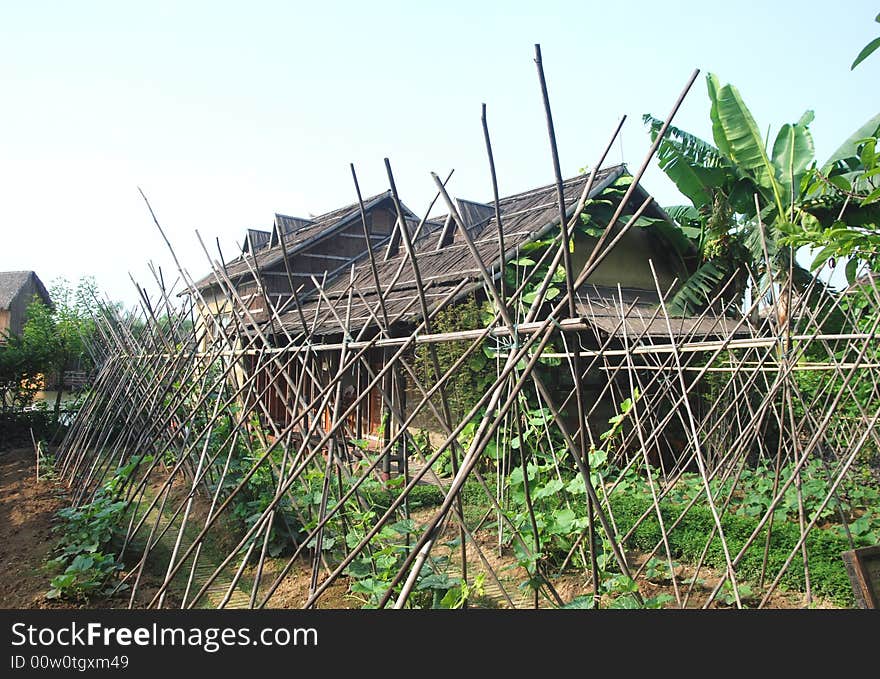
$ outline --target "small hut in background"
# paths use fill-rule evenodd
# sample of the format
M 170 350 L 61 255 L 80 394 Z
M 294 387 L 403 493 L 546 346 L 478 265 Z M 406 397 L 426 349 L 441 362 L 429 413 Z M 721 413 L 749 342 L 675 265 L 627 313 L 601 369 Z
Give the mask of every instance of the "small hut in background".
M 48 307 L 52 304 L 48 291 L 34 271 L 13 271 L 11 272 L 0 272 L 0 342 L 3 342 L 6 334 L 18 335 L 22 333 L 26 318 L 27 309 L 33 300 L 34 296 L 38 296 Z

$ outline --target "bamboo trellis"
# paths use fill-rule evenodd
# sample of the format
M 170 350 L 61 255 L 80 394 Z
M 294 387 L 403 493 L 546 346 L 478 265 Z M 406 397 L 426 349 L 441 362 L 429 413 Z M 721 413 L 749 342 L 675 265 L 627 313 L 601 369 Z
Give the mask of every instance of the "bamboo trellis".
M 667 311 L 669 295 L 652 271 L 659 303 L 649 309 L 618 299 L 598 301 L 587 293 L 590 276 L 651 202 L 648 198 L 618 231 L 615 226 L 666 130 L 662 129 L 582 270 L 576 271 L 569 255 L 569 235 L 595 182 L 594 169 L 571 216 L 565 202 L 546 85 L 537 53 L 559 201 L 559 233 L 538 264 L 550 264 L 529 304 L 523 300 L 527 281 L 506 285 L 484 261 L 443 181 L 432 172 L 437 192 L 481 277 L 429 298 L 410 230 L 398 228 L 404 251 L 394 280 L 383 284 L 376 267 L 383 253 L 368 251 L 372 289 L 355 287 L 353 268 L 345 294 L 331 295 L 316 277 L 310 318 L 290 277 L 290 297 L 274 300 L 260 287 L 261 313 L 257 313 L 203 246 L 224 304 L 208 304 L 168 242 L 178 273 L 172 285 L 155 269 L 155 295 L 140 287 L 140 310 L 125 316 L 109 309 L 96 319 L 100 368 L 93 387 L 58 452 L 57 464 L 77 503 L 86 503 L 120 468 L 131 467 L 118 493 L 128 503 L 124 540 L 119 552 L 132 606 L 274 606 L 286 581 L 304 573 L 308 584 L 297 605 L 318 607 L 335 585 L 349 586 L 353 566 L 376 563 L 397 525 L 393 567 L 372 595 L 375 606 L 408 606 L 442 550 L 454 576 L 466 584 L 483 577 L 499 606 L 564 605 L 556 575 L 575 569 L 597 604 L 601 596 L 599 569 L 610 569 L 637 580 L 655 554 L 668 565 L 675 605 L 709 607 L 728 586 L 741 607 L 739 563 L 756 544 L 763 550 L 758 605 L 766 606 L 789 571 L 803 569 L 805 605 L 812 599 L 808 539 L 828 507 L 837 507 L 858 456 L 878 447 L 877 321 L 866 325 L 843 295 L 829 293 L 818 278 L 798 296 L 788 292 L 790 310 L 783 320 L 776 313 L 779 284 L 759 287 L 757 273 L 747 272 L 752 292 L 748 305 L 735 301 L 733 277 L 687 328 Z M 537 524 L 523 445 L 529 402 L 544 412 L 534 444 L 561 480 L 577 478 L 585 501 L 567 506 L 580 521 L 562 565 L 552 568 L 542 554 L 547 533 Z M 749 537 L 734 544 L 724 530 L 746 471 L 764 461 L 773 468 L 772 489 Z M 495 351 L 494 380 L 467 413 L 453 413 L 447 392 L 460 366 L 487 345 Z M 713 525 L 689 580 L 676 572 L 669 537 L 696 507 L 710 511 Z M 453 307 L 466 285 L 478 291 L 495 312 L 485 326 L 454 332 L 436 331 L 432 323 L 440 311 Z M 799 538 L 782 565 L 768 560 L 776 516 L 794 488 Z M 412 272 L 418 321 L 404 326 L 385 304 L 402 270 Z M 651 498 L 639 517 L 623 530 L 614 506 L 635 474 Z M 386 424 L 380 438 L 366 446 L 352 424 L 371 404 L 378 397 Z M 533 565 L 525 597 L 495 554 L 513 550 Z M 809 511 L 802 493 L 809 462 L 819 460 L 827 494 Z M 695 584 L 713 545 L 720 545 L 724 565 L 710 590 L 698 593 Z M 643 524 L 656 521 L 662 537 L 652 549 L 635 557 L 629 541 Z M 499 253 L 506 253 L 494 162 L 484 108 L 483 123 L 495 203 Z M 604 444 L 595 425 L 629 398 L 614 444 Z M 434 484 L 443 494 L 438 506 L 414 510 L 414 489 Z M 525 506 L 512 505 L 508 477 L 513 468 L 524 469 Z M 590 460 L 603 447 L 617 474 L 605 477 Z M 462 348 L 452 364 L 441 366 L 436 347 L 452 343 Z M 879 320 L 880 295 L 872 283 L 860 293 Z M 558 297 L 546 299 L 552 275 L 562 268 L 566 284 Z M 385 163 L 399 225 L 406 224 L 389 162 Z M 352 307 L 360 299 L 372 321 L 353 329 Z M 832 315 L 850 320 L 847 334 L 825 331 Z M 338 328 L 315 333 L 319 315 L 330 312 Z M 690 488 L 674 516 L 664 502 Z M 666 119 L 669 125 L 696 76 L 695 71 Z M 820 378 L 808 398 L 798 374 Z M 432 379 L 414 361 L 415 350 L 424 352 Z M 382 504 L 373 502 L 376 486 L 392 489 Z M 365 231 L 367 225 L 356 174 L 351 168 Z M 594 167 L 600 168 L 619 131 L 619 125 Z M 495 544 L 485 538 L 490 518 L 498 537 Z M 345 399 L 342 385 L 354 382 L 360 389 Z M 439 472 L 442 457 L 449 456 L 452 474 Z M 843 404 L 855 404 L 855 414 L 843 418 Z M 255 281 L 262 280 L 256 262 L 248 264 Z

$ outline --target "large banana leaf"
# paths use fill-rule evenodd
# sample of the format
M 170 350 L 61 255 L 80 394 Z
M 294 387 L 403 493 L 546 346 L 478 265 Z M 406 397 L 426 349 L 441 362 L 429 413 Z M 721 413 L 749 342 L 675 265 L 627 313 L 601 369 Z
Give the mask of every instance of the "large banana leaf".
M 717 102 L 721 86 L 716 74 L 709 73 L 707 76 L 707 86 L 710 102 L 710 118 L 712 125 L 713 138 L 720 152 L 726 156 L 731 158 L 731 149 L 720 121 Z
M 765 220 L 771 209 L 764 209 L 762 213 L 764 238 L 761 237 L 761 230 L 758 225 L 757 219 L 753 219 L 748 222 L 742 241 L 746 248 L 753 264 L 757 264 L 757 268 L 765 268 L 765 263 L 764 249 L 766 245 L 767 255 L 771 261 L 771 267 L 775 264 L 780 251 L 780 241 L 783 235 L 779 220 L 769 221 Z
M 717 147 L 741 169 L 753 177 L 757 185 L 769 191 L 780 214 L 784 213 L 779 186 L 776 179 L 777 169 L 768 156 L 765 144 L 755 121 L 736 88 L 731 85 L 720 86 L 716 76 L 710 73 L 707 79 L 709 95 L 712 102 L 710 113 L 713 124 L 713 134 Z
M 658 165 L 675 184 L 681 193 L 691 200 L 696 208 L 711 206 L 713 202 L 713 189 L 722 187 L 726 184 L 728 179 L 726 169 L 719 167 L 707 167 L 695 164 L 683 153 L 676 143 L 663 141 L 658 149 Z
M 798 194 L 801 181 L 808 167 L 814 159 L 815 151 L 813 140 L 808 127 L 814 116 L 812 111 L 807 111 L 796 124 L 786 124 L 780 129 L 773 147 L 773 162 L 779 173 L 777 177 L 781 190 L 781 197 L 784 205 L 789 205 L 793 199 Z
M 880 36 L 871 41 L 862 49 L 853 62 L 851 66 L 851 70 L 855 69 L 858 65 L 874 52 L 880 49 Z M 875 18 L 875 22 L 880 23 L 880 13 Z
M 845 223 L 850 227 L 859 227 L 866 230 L 880 232 L 880 203 L 874 203 L 864 206 L 850 204 L 845 212 Z M 836 204 L 829 207 L 811 207 L 809 211 L 821 224 L 834 225 L 841 210 Z
M 728 162 L 715 147 L 701 139 L 674 127 L 670 126 L 659 146 L 657 154 L 658 165 L 675 184 L 681 193 L 691 200 L 697 208 L 711 206 L 713 202 L 713 190 L 723 188 L 730 178 L 731 169 Z M 664 122 L 647 114 L 642 119 L 649 126 L 652 140 L 656 138 Z
M 662 208 L 682 230 L 690 238 L 694 238 L 698 237 L 701 230 L 701 219 L 699 211 L 692 205 L 673 205 Z
M 681 286 L 667 303 L 667 307 L 670 315 L 677 316 L 687 315 L 701 309 L 705 308 L 713 296 L 719 284 L 729 274 L 727 264 L 723 261 L 710 260 L 703 263 L 692 275 L 682 282 Z
M 673 141 L 693 163 L 709 167 L 715 167 L 730 163 L 721 154 L 717 148 L 710 143 L 677 127 L 670 125 L 667 129 L 664 141 Z M 649 127 L 651 139 L 654 142 L 665 122 L 648 114 L 644 114 L 642 120 Z
M 867 121 L 850 136 L 826 161 L 823 166 L 823 171 L 830 171 L 836 163 L 858 156 L 858 146 L 860 141 L 870 137 L 876 137 L 880 132 L 880 112 Z
M 696 233 L 696 238 L 699 238 L 700 234 L 699 230 L 695 230 L 685 227 L 681 227 L 676 224 L 663 220 L 658 220 L 650 226 L 654 231 L 662 237 L 664 241 L 664 245 L 671 245 L 674 251 L 680 258 L 683 266 L 686 266 L 685 262 L 685 258 L 694 259 L 699 255 L 692 239 L 692 234 Z
M 874 188 L 874 184 L 864 174 L 865 167 L 860 152 L 864 155 L 866 139 L 880 137 L 880 114 L 876 114 L 861 126 L 823 163 L 821 173 L 830 179 L 826 181 L 816 181 L 810 186 L 806 197 L 812 199 L 820 198 L 828 192 L 827 183 L 835 184 L 841 191 L 840 196 L 847 192 L 862 193 L 870 193 Z M 866 225 L 877 224 L 877 210 L 875 205 L 863 205 L 862 208 L 869 208 L 866 214 L 857 214 L 859 210 L 854 204 L 849 206 L 846 212 L 847 222 L 853 225 Z M 810 210 L 818 216 L 822 208 L 821 204 L 811 206 Z M 835 214 L 830 216 L 830 223 L 837 219 Z M 839 211 L 836 206 L 832 211 Z
M 868 43 L 862 50 L 856 58 L 851 66 L 851 71 L 875 51 L 880 49 L 880 37 L 878 37 Z

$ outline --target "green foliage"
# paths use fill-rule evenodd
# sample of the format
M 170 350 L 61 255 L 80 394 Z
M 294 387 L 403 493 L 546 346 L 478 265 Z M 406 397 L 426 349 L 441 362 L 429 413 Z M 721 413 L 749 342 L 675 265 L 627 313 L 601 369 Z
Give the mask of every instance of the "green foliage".
M 723 185 L 730 170 L 730 163 L 713 145 L 674 126 L 670 126 L 664 139 L 658 148 L 657 157 L 659 166 L 676 185 L 681 193 L 691 200 L 697 210 L 712 205 L 717 188 Z M 648 127 L 654 140 L 658 134 L 664 122 L 647 114 L 643 117 L 643 121 Z M 692 223 L 699 215 L 691 213 L 688 217 Z M 673 212 L 669 212 L 670 216 L 677 217 Z
M 391 585 L 391 581 L 402 565 L 408 551 L 409 536 L 420 528 L 413 519 L 403 519 L 391 524 L 386 524 L 370 542 L 370 546 L 366 553 L 353 561 L 345 570 L 351 581 L 350 589 L 352 593 L 359 596 L 367 608 L 375 607 Z M 423 608 L 460 608 L 469 598 L 481 596 L 483 592 L 483 578 L 479 576 L 469 585 L 456 576 L 448 574 L 449 557 L 445 555 L 433 555 L 427 559 L 418 576 L 414 590 L 408 601 L 410 607 Z M 359 515 L 355 514 L 345 537 L 346 543 L 350 548 L 356 545 L 373 525 L 377 516 L 376 512 L 370 510 Z
M 485 352 L 479 350 L 472 353 L 446 383 L 445 391 L 450 409 L 454 420 L 459 419 L 484 395 L 486 390 L 494 380 L 495 374 L 494 366 Z M 473 295 L 461 302 L 439 311 L 432 320 L 432 332 L 444 333 L 483 328 L 482 309 Z M 466 340 L 434 344 L 440 370 L 440 375 L 435 374 L 434 366 L 429 354 L 429 347 L 422 345 L 416 351 L 414 367 L 419 378 L 426 384 L 433 384 L 458 360 L 471 343 Z M 435 404 L 440 411 L 439 399 L 435 399 Z
M 346 573 L 351 581 L 351 592 L 359 597 L 366 607 L 375 607 L 388 588 L 406 556 L 410 537 L 420 528 L 414 519 L 402 519 L 385 525 L 369 543 L 368 549 L 348 566 Z M 448 608 L 460 607 L 469 596 L 480 596 L 474 582 L 470 588 L 458 578 L 448 574 L 449 557 L 433 555 L 428 559 L 419 574 L 414 591 L 408 602 L 411 607 Z M 375 524 L 376 520 L 402 492 L 402 476 L 391 481 L 383 483 L 371 478 L 361 486 L 361 494 L 367 509 L 346 510 L 346 525 L 343 539 L 349 549 L 358 544 Z M 417 485 L 408 493 L 407 500 L 410 509 L 441 504 L 445 494 L 437 487 L 430 485 Z
M 228 418 L 214 425 L 208 444 L 208 456 L 229 460 L 223 486 L 218 489 L 222 499 L 241 485 L 230 504 L 228 527 L 243 535 L 252 528 L 276 498 L 279 471 L 286 458 L 280 448 L 269 451 L 259 442 L 266 439 L 257 420 L 238 428 L 235 448 L 229 453 L 229 435 L 234 422 Z M 404 477 L 399 477 L 386 481 L 368 475 L 360 484 L 355 494 L 339 507 L 340 498 L 351 491 L 353 482 L 363 475 L 369 462 L 361 459 L 346 475 L 334 476 L 327 489 L 326 509 L 334 514 L 323 525 L 320 547 L 327 563 L 338 563 L 348 551 L 362 541 L 380 517 L 402 493 Z M 270 558 L 288 555 L 318 526 L 325 489 L 325 467 L 311 464 L 299 474 L 288 490 L 274 505 L 273 519 L 269 529 L 267 553 Z M 368 607 L 376 605 L 402 564 L 411 537 L 418 527 L 413 519 L 399 519 L 384 526 L 369 542 L 364 552 L 347 567 L 351 593 Z M 437 557 L 429 560 L 430 571 L 424 572 L 425 584 L 420 580 L 410 605 L 433 606 L 460 605 L 462 599 L 476 594 L 454 578 L 445 576 L 446 560 Z M 445 495 L 438 487 L 418 484 L 405 498 L 410 510 L 441 503 Z M 257 543 L 252 558 L 258 558 L 265 534 L 258 530 L 242 548 L 242 555 L 252 543 Z M 318 548 L 317 535 L 304 544 L 310 551 Z M 350 442 L 355 447 L 366 446 L 365 442 L 355 441 Z
M 515 466 L 508 477 L 511 518 L 524 536 L 532 532 L 524 485 L 527 479 L 542 552 L 530 555 L 505 532 L 519 564 L 530 574 L 522 586 L 537 588 L 542 582 L 540 574 L 560 565 L 586 527 L 586 498 L 582 479 L 575 472 L 560 470 L 538 441 L 546 413 L 536 409 L 524 412 L 525 425 L 521 435 L 507 439 L 512 449 L 526 451 L 527 467 Z M 817 518 L 817 525 L 806 538 L 813 591 L 841 605 L 852 604 L 852 593 L 840 553 L 850 549 L 847 529 L 858 547 L 880 541 L 880 490 L 853 475 L 845 478 L 834 498 L 818 512 L 830 489 L 825 461 L 813 458 L 800 470 L 801 492 L 807 522 Z M 600 495 L 613 483 L 615 490 L 608 498 L 619 536 L 628 533 L 638 519 L 647 513 L 625 546 L 652 553 L 663 538 L 646 478 L 633 466 L 624 472 L 611 464 L 612 453 L 640 395 L 621 402 L 618 413 L 609 419 L 609 429 L 599 437 L 600 444 L 589 451 L 592 481 Z M 712 512 L 700 499 L 705 495 L 704 483 L 697 473 L 685 472 L 659 502 L 673 559 L 688 564 L 698 563 L 715 528 Z M 714 497 L 731 497 L 730 504 L 720 520 L 732 554 L 738 553 L 771 503 L 775 470 L 771 464 L 763 461 L 744 467 L 734 490 L 731 480 L 709 482 Z M 766 572 L 776 574 L 800 538 L 797 489 L 792 482 L 775 511 Z M 607 537 L 601 534 L 595 547 L 599 571 L 600 592 L 612 607 L 638 607 L 634 584 L 617 571 Z M 741 598 L 747 603 L 753 595 L 748 582 L 758 580 L 762 569 L 767 526 L 763 528 L 737 567 Z M 644 576 L 657 583 L 667 583 L 679 563 L 673 562 L 671 570 L 665 555 L 648 561 Z M 804 590 L 804 576 L 799 555 L 780 581 L 783 588 Z M 704 563 L 723 572 L 727 568 L 720 540 L 716 535 L 709 544 Z M 785 463 L 780 471 L 779 487 L 791 478 L 794 466 Z M 565 607 L 592 607 L 592 597 L 581 597 Z M 553 440 L 558 460 L 568 455 L 560 441 Z M 642 602 L 645 607 L 660 607 L 669 600 L 652 599 Z M 732 592 L 723 590 L 719 599 L 721 605 L 730 605 Z M 693 500 L 697 500 L 675 527 L 669 528 Z M 478 493 L 465 489 L 466 502 Z M 580 558 L 576 550 L 573 555 L 576 564 Z
M 633 176 L 621 175 L 609 186 L 605 188 L 599 196 L 585 201 L 584 208 L 580 216 L 580 223 L 575 227 L 578 231 L 590 237 L 599 238 L 604 233 L 620 203 L 633 181 Z M 670 252 L 681 260 L 688 255 L 691 247 L 689 237 L 668 220 L 643 216 L 635 222 L 634 227 L 655 229 L 671 248 Z M 632 210 L 627 206 L 623 209 L 618 225 L 626 225 L 632 216 Z M 564 274 L 559 272 L 560 277 Z
M 359 596 L 366 607 L 375 607 L 390 585 L 393 577 L 399 569 L 406 555 L 406 538 L 416 528 L 414 520 L 403 520 L 383 527 L 370 543 L 370 549 L 347 567 L 346 572 L 351 578 L 351 592 Z M 353 524 L 345 539 L 349 547 L 353 547 L 361 541 L 377 517 L 376 511 L 369 510 L 352 514 Z M 426 568 L 435 568 L 439 571 L 446 564 L 438 557 L 433 557 L 424 564 Z
M 503 273 L 505 287 L 509 292 L 523 287 L 519 298 L 506 300 L 516 318 L 525 318 L 534 307 L 538 310 L 534 317 L 539 318 L 563 292 L 565 285 L 565 268 L 560 264 L 552 273 L 548 270 L 553 259 L 547 255 L 548 248 L 558 249 L 557 232 L 548 234 L 543 240 L 533 240 L 520 246 L 518 258 L 508 261 Z M 622 175 L 603 190 L 600 195 L 585 201 L 583 209 L 570 236 L 568 245 L 569 251 L 574 252 L 576 239 L 585 236 L 596 239 L 603 235 L 633 179 L 630 175 Z M 670 247 L 669 253 L 677 257 L 683 268 L 685 256 L 689 256 L 691 247 L 689 239 L 673 224 L 666 220 L 642 216 L 634 225 L 640 228 L 652 228 Z M 634 212 L 627 206 L 622 213 L 617 225 L 626 225 Z M 561 359 L 544 357 L 540 359 L 542 365 L 558 365 Z M 541 286 L 550 273 L 549 284 L 542 294 Z M 548 354 L 554 351 L 552 343 L 548 348 Z
M 65 279 L 58 279 L 51 288 L 52 308 L 48 306 L 36 295 L 27 309 L 27 318 L 20 337 L 8 335 L 0 345 L 0 414 L 7 415 L 19 412 L 31 404 L 37 391 L 42 388 L 45 376 L 53 373 L 61 376 L 64 371 L 78 367 L 88 371 L 92 366 L 87 344 L 94 333 L 94 316 L 102 311 L 95 298 L 96 285 L 91 277 L 83 277 L 74 289 Z M 60 391 L 55 404 L 55 420 L 60 416 Z
M 658 582 L 665 582 L 670 581 L 675 570 L 678 565 L 673 561 L 670 565 L 666 560 L 653 557 L 645 564 L 643 572 L 646 578 L 651 581 Z
M 39 481 L 55 481 L 59 478 L 55 468 L 55 458 L 54 454 L 50 453 L 47 443 L 42 439 L 37 442 L 38 449 Z
M 670 211 L 683 233 L 697 240 L 702 260 L 695 273 L 684 281 L 668 305 L 674 313 L 702 310 L 727 278 L 742 270 L 743 265 L 761 273 L 759 284 L 764 291 L 771 282 L 785 282 L 790 264 L 795 272 L 792 282 L 796 289 L 809 284 L 810 276 L 794 260 L 794 249 L 805 244 L 822 249 L 813 266 L 814 270 L 831 257 L 851 256 L 872 263 L 876 260 L 877 203 L 880 193 L 873 184 L 877 171 L 876 137 L 880 118 L 874 118 L 820 168 L 814 158 L 815 149 L 809 127 L 813 120 L 813 111 L 806 111 L 797 122 L 783 124 L 770 148 L 741 95 L 733 85 L 722 85 L 715 74 L 708 74 L 707 80 L 714 145 L 671 127 L 657 149 L 659 165 L 693 205 Z M 744 292 L 747 278 L 740 273 L 731 292 L 737 302 Z M 663 122 L 646 114 L 644 120 L 655 140 Z M 770 262 L 766 265 L 764 242 Z M 762 238 L 758 219 L 764 226 Z
M 510 448 L 521 453 L 526 465 L 514 467 L 508 477 L 510 503 L 513 511 L 512 521 L 523 534 L 530 535 L 537 529 L 535 543 L 541 547 L 528 550 L 510 535 L 508 539 L 517 558 L 517 564 L 528 572 L 529 577 L 520 586 L 537 590 L 544 582 L 543 572 L 559 567 L 579 536 L 589 526 L 586 514 L 586 488 L 580 475 L 561 471 L 554 458 L 565 459 L 568 455 L 566 444 L 556 428 L 552 426 L 552 415 L 549 409 L 539 408 L 523 412 L 524 425 L 517 436 L 509 439 Z M 609 419 L 610 428 L 600 436 L 601 446 L 591 446 L 589 453 L 591 484 L 598 489 L 603 488 L 606 476 L 611 470 L 609 452 L 625 426 L 625 421 L 639 397 L 638 392 L 621 403 L 619 412 Z M 596 546 L 600 570 L 598 577 L 603 593 L 619 598 L 623 595 L 630 599 L 631 589 L 625 592 L 620 589 L 624 584 L 611 569 L 611 546 L 604 535 L 602 544 Z
M 46 564 L 52 571 L 62 571 L 51 579 L 50 588 L 45 597 L 51 599 L 71 599 L 84 600 L 95 594 L 105 593 L 108 579 L 123 567 L 109 551 L 127 507 L 127 502 L 118 499 L 120 493 L 140 463 L 148 463 L 150 458 L 134 458 L 114 474 L 96 494 L 92 502 L 82 506 L 64 508 L 56 514 L 62 520 L 53 530 L 61 535 L 53 551 L 58 555 Z
M 813 592 L 829 598 L 840 605 L 852 605 L 852 591 L 840 554 L 850 548 L 849 541 L 843 536 L 842 525 L 829 523 L 834 517 L 829 514 L 824 526 L 813 529 L 806 538 Z M 767 488 L 756 483 L 757 479 L 767 480 L 766 471 L 757 470 L 743 482 L 744 498 L 734 511 L 723 514 L 721 521 L 730 550 L 734 554 L 738 553 L 757 525 L 759 518 L 752 509 L 757 501 L 767 507 Z M 667 537 L 674 557 L 688 563 L 696 563 L 705 549 L 708 537 L 716 527 L 709 507 L 694 505 Z M 797 504 L 786 499 L 773 524 L 767 567 L 768 574 L 779 570 L 801 537 L 796 518 Z M 628 532 L 640 516 L 653 507 L 650 493 L 642 480 L 636 477 L 610 500 L 620 534 Z M 693 494 L 700 493 L 702 483 L 696 475 L 692 474 L 678 482 L 682 487 L 680 494 L 668 496 L 659 503 L 666 527 L 676 520 Z M 738 580 L 757 580 L 761 572 L 767 528 L 765 526 L 737 566 Z M 651 552 L 663 538 L 655 512 L 650 511 L 648 516 L 634 532 L 628 543 L 629 547 Z M 802 591 L 804 587 L 804 574 L 798 558 L 781 580 L 782 587 Z M 726 565 L 720 539 L 716 535 L 710 543 L 706 558 L 706 564 L 723 571 Z M 817 483 L 810 492 L 805 485 L 808 520 L 812 509 L 818 505 L 819 488 Z M 871 545 L 872 536 L 859 537 L 854 534 L 856 546 Z M 875 495 L 869 492 L 861 502 L 876 503 Z M 853 516 L 868 511 L 862 506 L 850 510 Z M 880 522 L 876 522 L 874 530 L 880 529 Z
M 52 311 L 37 295 L 28 306 L 26 320 L 21 336 L 7 334 L 0 346 L 0 410 L 5 414 L 19 412 L 33 401 L 35 394 L 42 388 L 44 375 L 54 370 L 53 351 L 56 330 Z
M 47 599 L 88 599 L 89 596 L 104 590 L 106 582 L 112 574 L 121 568 L 113 556 L 98 552 L 90 554 L 78 554 L 61 574 L 54 576 L 50 582 L 50 589 L 45 595 Z
M 750 178 L 756 187 L 769 191 L 780 215 L 784 212 L 781 193 L 780 179 L 784 169 L 772 163 L 757 124 L 746 106 L 737 88 L 731 85 L 721 85 L 715 74 L 708 74 L 707 83 L 711 105 L 710 114 L 715 143 L 722 154 L 727 157 L 742 175 Z
M 97 285 L 92 277 L 82 277 L 74 288 L 64 277 L 53 282 L 50 291 L 53 306 L 51 310 L 36 298 L 28 311 L 28 320 L 23 331 L 24 339 L 41 352 L 43 361 L 49 368 L 62 372 L 77 366 L 86 371 L 93 366 L 86 345 L 95 332 L 95 318 L 104 312 L 97 299 Z
M 857 56 L 851 66 L 851 70 L 855 69 L 857 66 L 880 47 L 880 36 L 878 36 L 865 45 L 864 47 Z M 875 22 L 880 23 L 880 13 L 875 18 Z
M 441 489 L 431 484 L 420 484 L 411 489 L 407 497 L 410 509 L 416 509 L 434 506 L 441 504 L 445 496 Z M 388 487 L 387 482 L 384 488 L 373 488 L 363 494 L 374 508 L 386 509 L 401 492 L 401 487 Z
M 591 610 L 595 608 L 595 603 L 592 596 L 581 595 L 577 596 L 569 602 L 563 605 L 561 608 L 566 609 L 576 609 L 581 610 L 586 609 Z
M 45 365 L 39 353 L 33 350 L 33 346 L 18 336 L 7 336 L 5 343 L 0 344 L 0 414 L 6 416 L 19 412 L 32 402 L 36 393 L 42 386 L 38 376 L 45 370 Z
M 864 426 L 864 418 L 880 408 L 880 396 L 873 387 L 870 379 L 852 380 L 846 387 L 844 375 L 836 373 L 803 370 L 793 374 L 799 396 L 794 403 L 794 411 L 797 419 L 806 418 L 809 414 L 809 404 L 817 403 L 825 395 L 843 391 L 845 395 L 836 406 L 825 435 L 827 441 L 834 444 L 839 450 L 844 450 L 851 445 L 850 437 L 854 423 Z M 828 303 L 838 304 L 838 313 L 827 321 L 823 330 L 834 333 L 846 332 L 871 333 L 876 321 L 877 309 L 870 283 L 866 282 L 864 286 L 857 286 L 846 294 Z M 859 351 L 863 351 L 862 361 L 869 365 L 880 361 L 880 343 L 875 339 L 865 339 L 858 350 L 854 347 L 839 348 L 819 343 L 809 343 L 804 356 L 805 361 L 845 364 L 855 361 Z M 870 470 L 880 468 L 880 453 L 872 437 L 868 437 L 860 451 L 855 466 L 856 473 L 865 475 L 870 479 Z
M 726 606 L 734 606 L 736 603 L 736 595 L 739 595 L 740 601 L 743 605 L 755 595 L 752 589 L 748 584 L 738 582 L 736 593 L 731 583 L 729 580 L 724 582 L 721 589 L 718 594 L 716 600 Z
M 64 278 L 57 279 L 50 288 L 50 295 L 53 300 L 54 342 L 49 344 L 53 365 L 62 372 L 74 366 L 87 370 L 92 367 L 92 362 L 86 346 L 95 331 L 95 318 L 105 313 L 97 299 L 97 286 L 93 277 L 82 277 L 74 287 Z
M 252 527 L 275 498 L 277 487 L 277 478 L 269 461 L 257 464 L 265 451 L 259 442 L 259 438 L 242 426 L 235 450 L 231 453 L 227 472 L 220 490 L 223 497 L 237 487 L 249 473 L 254 471 L 248 480 L 234 497 L 231 506 L 230 516 L 232 524 L 244 533 Z M 303 527 L 293 508 L 289 495 L 285 494 L 278 503 L 271 525 L 267 550 L 269 555 L 275 557 L 288 552 L 301 534 Z M 297 495 L 306 500 L 307 510 L 320 505 L 320 482 L 316 479 L 317 471 L 311 471 L 298 478 Z M 231 422 L 227 419 L 221 421 L 213 428 L 209 445 L 209 454 L 215 454 L 220 444 L 228 438 Z M 270 453 L 270 458 L 276 469 L 283 462 L 282 452 L 277 449 Z M 254 535 L 253 540 L 262 540 L 261 535 Z M 244 441 L 246 437 L 250 437 L 249 442 Z
M 797 122 L 783 124 L 770 148 L 741 95 L 733 85 L 722 85 L 715 74 L 708 74 L 707 80 L 714 145 L 671 126 L 658 149 L 658 164 L 692 204 L 693 210 L 676 209 L 670 212 L 684 234 L 697 238 L 703 262 L 695 274 L 683 283 L 669 305 L 674 312 L 702 309 L 722 282 L 744 265 L 763 273 L 760 286 L 786 279 L 790 262 L 797 273 L 792 282 L 799 287 L 810 280 L 793 260 L 795 248 L 807 245 L 818 250 L 811 269 L 816 270 L 831 258 L 852 257 L 846 272 L 851 283 L 862 261 L 877 272 L 880 238 L 878 231 L 880 188 L 875 182 L 880 172 L 877 149 L 880 115 L 873 117 L 855 133 L 821 166 L 814 160 L 815 148 L 809 128 L 814 118 L 812 111 L 805 112 Z M 663 123 L 648 114 L 643 118 L 655 140 Z M 759 215 L 763 224 L 771 271 L 767 270 L 758 224 Z M 736 282 L 735 294 L 744 293 L 745 277 Z
M 39 366 L 45 371 L 55 370 L 54 359 L 55 348 L 57 344 L 56 327 L 53 311 L 36 295 L 27 310 L 27 318 L 22 333 L 22 342 L 32 353 Z
M 880 271 L 880 237 L 878 233 L 878 217 L 880 213 L 880 185 L 876 182 L 880 172 L 880 154 L 877 149 L 880 138 L 880 113 L 864 124 L 820 167 L 816 164 L 808 170 L 802 183 L 806 204 L 800 220 L 787 226 L 785 242 L 798 246 L 808 245 L 816 252 L 811 267 L 815 271 L 831 259 L 850 258 L 845 271 L 848 282 L 852 283 L 863 264 L 873 271 Z

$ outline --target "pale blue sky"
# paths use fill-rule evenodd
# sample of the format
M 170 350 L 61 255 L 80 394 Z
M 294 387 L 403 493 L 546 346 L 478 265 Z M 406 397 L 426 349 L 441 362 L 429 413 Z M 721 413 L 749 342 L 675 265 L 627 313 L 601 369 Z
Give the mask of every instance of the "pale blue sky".
M 812 128 L 820 160 L 879 109 L 880 54 L 850 73 L 849 65 L 862 46 L 879 33 L 877 2 L 574 2 L 246 2 L 4 2 L 0 8 L 0 78 L 4 92 L 0 122 L 0 270 L 33 269 L 47 282 L 59 275 L 94 274 L 112 298 L 135 301 L 128 272 L 149 283 L 148 259 L 170 269 L 170 260 L 135 187 L 144 188 L 184 262 L 195 276 L 207 269 L 193 230 L 212 240 L 218 235 L 230 257 L 246 227 L 269 228 L 274 211 L 308 217 L 355 200 L 347 163 L 356 163 L 365 194 L 386 190 L 382 157 L 390 157 L 404 202 L 421 213 L 434 192 L 429 173 L 456 170 L 452 194 L 487 201 L 491 193 L 480 123 L 480 103 L 487 102 L 502 195 L 553 181 L 532 45 L 541 42 L 565 175 L 594 160 L 621 114 L 629 116 L 621 141 L 609 158 L 637 167 L 650 143 L 640 119 L 645 111 L 664 117 L 694 67 L 737 85 L 762 128 L 796 120 L 809 107 L 817 113 Z M 708 103 L 701 75 L 676 120 L 677 125 L 709 139 Z M 643 182 L 662 204 L 678 202 L 674 187 L 654 168 Z

